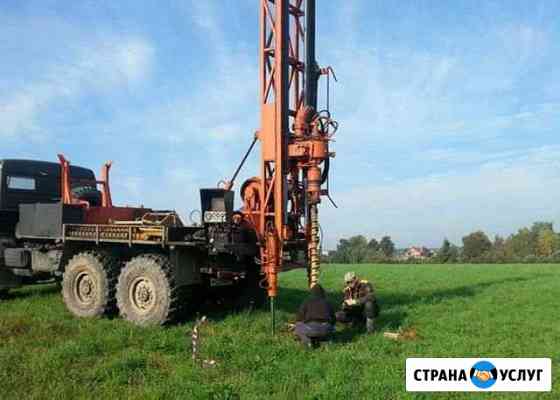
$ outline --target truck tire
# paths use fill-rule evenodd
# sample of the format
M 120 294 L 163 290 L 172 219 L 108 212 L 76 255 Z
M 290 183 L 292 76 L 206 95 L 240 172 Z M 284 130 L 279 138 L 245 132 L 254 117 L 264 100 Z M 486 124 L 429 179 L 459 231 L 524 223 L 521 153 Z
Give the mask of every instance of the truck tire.
M 117 305 L 122 318 L 140 326 L 152 326 L 163 325 L 172 321 L 178 311 L 179 293 L 175 283 L 172 266 L 167 256 L 157 254 L 144 254 L 135 257 L 127 262 L 120 274 L 117 286 Z
M 72 257 L 66 266 L 63 276 L 62 287 L 62 295 L 67 308 L 74 315 L 80 317 L 98 317 L 113 313 L 115 309 L 115 290 L 119 267 L 118 260 L 106 252 L 92 251 L 80 252 Z

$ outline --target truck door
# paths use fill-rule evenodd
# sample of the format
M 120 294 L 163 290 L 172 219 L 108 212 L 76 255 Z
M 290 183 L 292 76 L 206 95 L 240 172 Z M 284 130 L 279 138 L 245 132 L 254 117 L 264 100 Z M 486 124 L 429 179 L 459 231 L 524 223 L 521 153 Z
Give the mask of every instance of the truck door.
M 60 195 L 58 166 L 55 164 L 30 161 L 14 161 L 10 164 L 4 165 L 2 177 L 3 195 L 4 193 L 2 208 L 17 211 L 19 204 L 42 203 L 50 203 L 60 201 Z
M 35 203 L 42 197 L 38 195 L 38 183 L 36 177 L 30 176 L 7 175 L 4 182 L 5 188 L 5 207 L 8 209 L 17 209 L 19 204 L 28 203 Z

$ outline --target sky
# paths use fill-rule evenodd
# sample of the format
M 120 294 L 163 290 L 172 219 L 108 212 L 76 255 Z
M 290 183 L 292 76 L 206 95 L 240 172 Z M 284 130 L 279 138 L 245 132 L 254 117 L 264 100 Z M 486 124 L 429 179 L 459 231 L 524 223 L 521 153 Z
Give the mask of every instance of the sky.
M 357 234 L 379 238 L 389 234 L 399 247 L 414 245 L 439 246 L 445 236 L 458 245 L 463 235 L 478 229 L 505 236 L 537 220 L 560 222 L 560 51 L 560 2 L 555 0 L 513 1 L 432 1 L 318 0 L 317 59 L 322 66 L 332 65 L 339 80 L 333 87 L 331 109 L 340 126 L 333 148 L 337 155 L 331 166 L 331 190 L 338 209 L 324 201 L 320 210 L 325 249 L 334 248 L 339 238 Z M 26 158 L 56 161 L 56 153 L 64 153 L 74 164 L 99 169 L 106 160 L 113 160 L 112 190 L 115 203 L 178 210 L 187 222 L 191 211 L 199 208 L 199 187 L 211 187 L 231 175 L 258 127 L 258 0 L 106 1 L 2 0 L 0 10 L 0 158 Z M 247 163 L 240 179 L 258 174 L 256 153 Z

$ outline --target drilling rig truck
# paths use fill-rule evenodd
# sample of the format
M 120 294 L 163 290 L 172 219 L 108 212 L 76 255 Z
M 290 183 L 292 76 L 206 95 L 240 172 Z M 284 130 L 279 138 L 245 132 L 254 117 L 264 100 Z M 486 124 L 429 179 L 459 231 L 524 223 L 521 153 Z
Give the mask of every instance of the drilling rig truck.
M 261 305 L 269 297 L 274 331 L 274 300 L 278 294 L 278 272 L 297 267 L 307 268 L 310 287 L 319 281 L 320 253 L 318 206 L 323 196 L 328 196 L 329 159 L 335 156 L 328 148 L 339 125 L 330 115 L 328 83 L 334 74 L 331 68 L 319 68 L 315 58 L 315 0 L 258 0 L 260 9 L 260 44 L 259 48 L 261 124 L 248 151 L 231 179 L 216 188 L 200 189 L 201 223 L 185 225 L 175 212 L 139 207 L 117 207 L 112 203 L 109 179 L 110 163 L 104 164 L 99 181 L 91 170 L 70 165 L 64 156 L 59 155 L 59 163 L 7 159 L 0 162 L 0 292 L 24 285 L 55 279 L 61 282 L 63 299 L 69 311 L 79 317 L 96 317 L 117 312 L 125 319 L 142 326 L 164 324 L 172 320 L 181 310 L 192 308 L 206 295 L 214 291 L 226 290 L 238 303 Z M 234 208 L 234 186 L 237 175 L 256 143 L 260 144 L 259 174 L 240 185 L 241 208 Z M 327 108 L 318 110 L 318 82 L 322 74 L 327 78 Z

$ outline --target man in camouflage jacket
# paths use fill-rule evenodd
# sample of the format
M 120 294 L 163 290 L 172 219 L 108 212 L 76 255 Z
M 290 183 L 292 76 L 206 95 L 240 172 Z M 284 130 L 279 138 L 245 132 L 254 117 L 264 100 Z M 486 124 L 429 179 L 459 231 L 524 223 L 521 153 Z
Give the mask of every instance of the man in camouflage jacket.
M 365 320 L 367 332 L 370 333 L 375 330 L 375 319 L 379 313 L 379 307 L 376 300 L 374 289 L 371 283 L 366 280 L 359 279 L 354 272 L 348 272 L 344 278 L 345 282 L 344 295 L 344 299 L 341 311 L 336 313 L 336 318 L 338 322 L 345 323 L 352 323 L 355 325 L 361 325 Z

